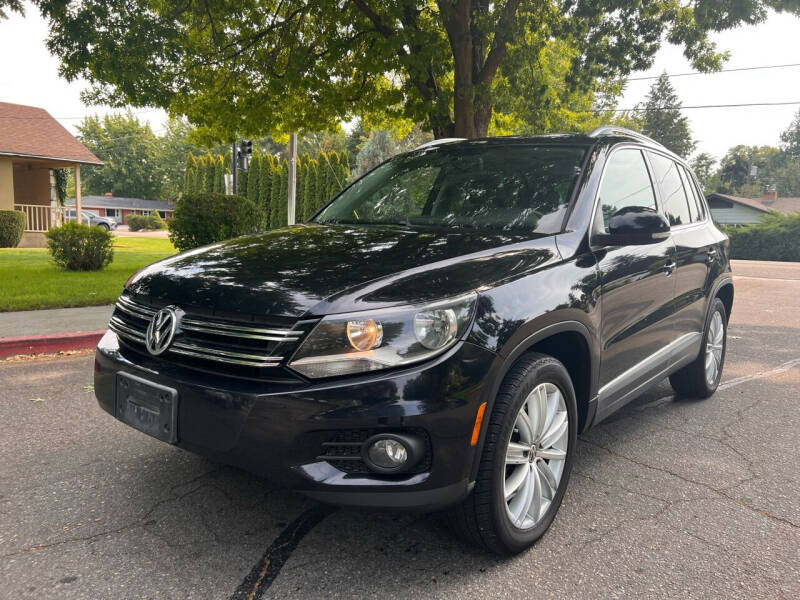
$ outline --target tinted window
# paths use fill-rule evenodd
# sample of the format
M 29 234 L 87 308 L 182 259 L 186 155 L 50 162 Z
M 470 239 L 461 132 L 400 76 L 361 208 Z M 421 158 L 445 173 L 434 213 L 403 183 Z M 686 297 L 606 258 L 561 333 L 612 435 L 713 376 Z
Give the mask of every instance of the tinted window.
M 344 192 L 316 218 L 316 222 L 358 224 L 399 224 L 424 227 L 510 230 L 543 233 L 554 233 L 560 231 L 571 193 L 579 175 L 585 149 L 580 147 L 557 146 L 457 146 L 443 147 L 398 156 L 369 173 Z
M 691 223 L 691 215 L 687 198 L 679 172 L 679 167 L 673 160 L 658 154 L 650 153 L 651 163 L 653 167 L 654 176 L 660 192 L 664 211 L 671 225 L 675 226 Z
M 599 212 L 602 216 L 604 230 L 608 232 L 609 218 L 622 209 L 628 207 L 648 207 L 656 210 L 655 197 L 651 182 L 643 156 L 639 149 L 620 149 L 612 155 L 605 169 L 599 193 Z
M 701 221 L 704 217 L 703 203 L 697 185 L 695 184 L 690 172 L 686 169 L 682 167 L 682 174 L 684 178 L 684 183 L 689 199 L 693 221 Z

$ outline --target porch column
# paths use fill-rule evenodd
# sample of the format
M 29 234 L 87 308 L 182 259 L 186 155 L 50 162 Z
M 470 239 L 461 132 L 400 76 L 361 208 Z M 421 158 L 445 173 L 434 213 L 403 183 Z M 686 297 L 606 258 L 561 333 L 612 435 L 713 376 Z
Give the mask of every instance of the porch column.
M 0 210 L 13 210 L 14 200 L 14 182 L 12 161 L 10 157 L 4 157 L 0 156 Z
M 76 165 L 74 168 L 75 189 L 76 207 L 76 223 L 82 223 L 81 204 L 82 200 L 81 195 L 80 167 L 81 165 Z

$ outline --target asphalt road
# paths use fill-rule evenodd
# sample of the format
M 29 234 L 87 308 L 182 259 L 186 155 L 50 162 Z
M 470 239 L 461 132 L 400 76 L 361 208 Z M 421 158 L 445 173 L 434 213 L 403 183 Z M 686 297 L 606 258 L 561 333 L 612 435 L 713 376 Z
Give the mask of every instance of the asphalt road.
M 91 389 L 91 356 L 0 364 L 0 597 L 7 598 L 546 598 L 672 597 L 755 598 L 800 598 L 800 282 L 800 265 L 735 265 L 736 293 L 723 386 L 707 401 L 676 399 L 665 382 L 580 438 L 575 470 L 562 508 L 550 532 L 531 550 L 510 560 L 487 556 L 453 539 L 437 518 L 328 509 L 237 470 L 213 463 L 154 440 L 121 425 L 96 406 Z

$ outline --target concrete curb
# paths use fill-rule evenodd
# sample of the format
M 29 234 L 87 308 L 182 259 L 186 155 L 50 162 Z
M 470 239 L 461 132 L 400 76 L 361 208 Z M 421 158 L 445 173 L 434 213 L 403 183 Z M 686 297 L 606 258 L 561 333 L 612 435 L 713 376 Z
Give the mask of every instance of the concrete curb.
M 95 347 L 106 331 L 99 331 L 66 333 L 6 338 L 0 338 L 0 359 L 17 355 L 51 353 L 72 350 L 89 349 Z

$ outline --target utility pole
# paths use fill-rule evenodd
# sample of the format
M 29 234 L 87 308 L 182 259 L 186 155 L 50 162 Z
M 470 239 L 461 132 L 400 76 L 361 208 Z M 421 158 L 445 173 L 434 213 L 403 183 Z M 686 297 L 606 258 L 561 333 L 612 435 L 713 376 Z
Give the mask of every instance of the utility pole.
M 297 153 L 297 133 L 291 133 L 289 140 L 289 161 L 288 184 L 288 225 L 295 225 L 296 206 L 296 175 Z
M 237 148 L 237 144 L 235 139 L 232 144 L 232 159 L 231 163 L 232 167 L 232 192 L 235 196 L 238 192 L 237 181 L 238 161 Z

